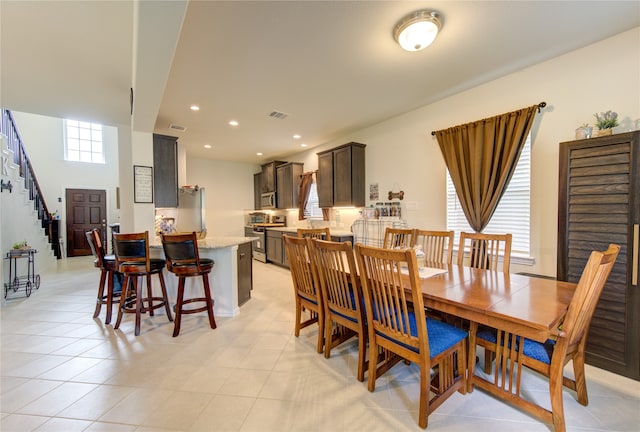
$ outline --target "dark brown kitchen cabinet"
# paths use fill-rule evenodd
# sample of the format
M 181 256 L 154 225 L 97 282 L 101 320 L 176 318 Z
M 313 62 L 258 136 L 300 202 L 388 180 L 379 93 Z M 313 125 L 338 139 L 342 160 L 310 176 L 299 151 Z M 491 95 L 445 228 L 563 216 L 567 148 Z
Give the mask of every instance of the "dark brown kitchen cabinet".
M 262 174 L 261 172 L 259 173 L 255 173 L 254 176 L 254 209 L 256 210 L 260 210 L 261 208 L 261 195 L 262 191 L 261 189 L 262 185 L 261 184 Z
M 276 176 L 277 192 L 276 196 L 278 209 L 284 209 L 297 208 L 299 200 L 300 177 L 303 172 L 303 164 L 301 163 L 289 162 L 276 167 Z
M 558 245 L 558 258 L 557 275 L 559 280 L 577 282 L 592 250 L 605 250 L 610 243 L 621 245 L 621 251 L 605 286 L 591 322 L 586 347 L 586 361 L 595 366 L 638 380 L 640 376 L 640 290 L 638 284 L 639 258 L 640 182 L 640 131 L 609 136 L 561 143 L 559 160 Z
M 282 232 L 277 230 L 267 229 L 266 236 L 266 246 L 267 258 L 268 262 L 271 262 L 279 265 L 283 265 L 283 258 L 284 254 L 282 240 Z
M 153 151 L 154 179 L 153 184 L 155 203 L 155 207 L 178 207 L 178 180 L 177 157 L 177 137 L 155 134 L 153 134 Z
M 318 154 L 318 181 L 317 188 L 320 207 L 331 207 L 352 206 L 361 207 L 365 205 L 365 144 L 352 142 Z
M 276 192 L 277 188 L 276 177 L 276 167 L 287 162 L 281 161 L 273 161 L 268 163 L 261 166 L 261 175 L 262 173 L 261 182 L 261 189 L 262 193 L 267 193 Z
M 238 246 L 237 257 L 238 287 L 238 306 L 240 306 L 247 302 L 251 298 L 252 280 L 252 246 L 251 242 L 241 244 Z

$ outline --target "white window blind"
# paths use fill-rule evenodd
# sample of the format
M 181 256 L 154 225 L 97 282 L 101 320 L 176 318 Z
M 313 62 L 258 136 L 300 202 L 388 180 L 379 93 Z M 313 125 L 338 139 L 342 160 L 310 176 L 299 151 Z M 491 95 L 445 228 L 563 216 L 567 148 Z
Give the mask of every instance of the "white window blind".
M 511 233 L 513 237 L 512 242 L 512 255 L 518 255 L 529 258 L 530 252 L 530 168 L 531 140 L 529 135 L 527 139 L 511 181 L 488 225 L 482 232 L 489 233 Z M 460 231 L 474 232 L 469 226 L 456 194 L 452 181 L 447 170 L 447 230 L 454 230 L 456 234 L 455 245 L 459 245 L 459 235 Z
M 308 201 L 304 211 L 304 215 L 305 219 L 316 219 L 323 220 L 323 215 L 322 210 L 319 206 L 319 202 L 317 192 L 317 186 L 315 180 L 311 185 Z
M 65 120 L 65 159 L 70 161 L 105 164 L 102 129 L 102 125 L 98 124 L 73 120 Z

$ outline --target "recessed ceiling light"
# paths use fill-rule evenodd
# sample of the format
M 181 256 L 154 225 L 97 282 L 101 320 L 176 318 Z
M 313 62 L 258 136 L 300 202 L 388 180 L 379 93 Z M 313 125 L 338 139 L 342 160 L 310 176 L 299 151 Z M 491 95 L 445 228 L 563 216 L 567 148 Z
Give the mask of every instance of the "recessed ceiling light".
M 204 147 L 205 148 L 209 149 L 213 147 L 209 144 L 205 144 Z
M 260 152 L 257 152 L 256 154 L 257 156 L 261 156 L 264 154 Z
M 229 120 L 229 125 L 234 126 L 238 126 L 239 123 L 236 121 L 235 120 L 231 120 L 230 122 Z
M 300 144 L 301 147 L 307 147 L 307 144 L 305 143 Z
M 189 108 L 194 111 L 199 111 L 200 109 L 200 107 L 196 105 L 193 105 Z
M 294 134 L 293 137 L 295 139 L 300 139 L 301 137 L 302 136 L 298 134 Z

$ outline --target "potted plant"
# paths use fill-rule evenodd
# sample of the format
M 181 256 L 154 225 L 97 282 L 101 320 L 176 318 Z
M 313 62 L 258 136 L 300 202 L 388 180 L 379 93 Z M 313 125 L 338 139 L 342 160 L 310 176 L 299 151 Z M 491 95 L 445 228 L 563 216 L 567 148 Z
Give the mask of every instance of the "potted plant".
M 576 139 L 580 139 L 591 138 L 592 134 L 592 127 L 590 126 L 586 123 L 585 123 L 577 128 L 576 127 L 575 133 L 575 137 Z
M 618 126 L 618 114 L 610 110 L 606 112 L 595 113 L 596 123 L 594 124 L 598 127 L 597 136 L 612 135 L 612 127 Z

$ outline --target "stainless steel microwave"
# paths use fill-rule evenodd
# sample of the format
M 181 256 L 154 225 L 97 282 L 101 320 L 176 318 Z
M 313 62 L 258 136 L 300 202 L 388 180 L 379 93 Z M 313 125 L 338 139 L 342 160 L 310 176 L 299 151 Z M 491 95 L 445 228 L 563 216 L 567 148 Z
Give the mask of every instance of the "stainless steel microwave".
M 265 193 L 261 194 L 261 208 L 264 209 L 275 209 L 276 207 L 276 193 L 274 192 L 268 192 L 270 193 Z

